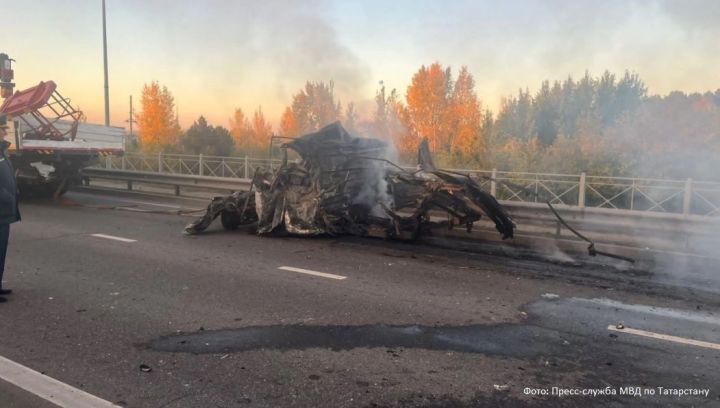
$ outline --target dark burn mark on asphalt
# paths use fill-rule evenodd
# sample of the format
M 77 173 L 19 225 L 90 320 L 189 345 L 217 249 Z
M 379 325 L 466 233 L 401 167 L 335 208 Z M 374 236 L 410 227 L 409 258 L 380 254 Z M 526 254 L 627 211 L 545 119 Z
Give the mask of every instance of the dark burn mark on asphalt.
M 167 352 L 181 352 L 198 354 L 238 352 L 261 349 L 284 350 L 296 350 L 314 348 L 324 348 L 336 351 L 360 348 L 412 348 L 522 357 L 561 353 L 563 340 L 558 332 L 530 325 L 508 325 L 432 326 L 406 325 L 402 326 L 380 325 L 347 326 L 339 325 L 320 326 L 290 325 L 258 326 L 200 332 L 162 337 L 149 343 L 151 349 Z

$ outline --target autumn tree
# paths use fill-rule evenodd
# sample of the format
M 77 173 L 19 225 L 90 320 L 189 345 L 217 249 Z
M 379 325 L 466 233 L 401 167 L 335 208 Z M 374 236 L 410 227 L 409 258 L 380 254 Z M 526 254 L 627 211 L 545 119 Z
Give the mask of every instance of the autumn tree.
M 450 67 L 444 68 L 437 62 L 427 67 L 423 66 L 415 73 L 406 94 L 406 106 L 396 105 L 394 110 L 408 129 L 401 138 L 400 149 L 408 154 L 415 151 L 420 140 L 427 137 L 431 150 L 453 161 L 462 160 L 466 161 L 483 162 L 486 155 L 487 143 L 487 135 L 483 134 L 483 113 L 480 102 L 475 91 L 475 82 L 473 76 L 465 66 L 460 69 L 457 80 L 453 80 Z
M 299 135 L 299 128 L 295 116 L 291 107 L 287 107 L 281 117 L 280 124 L 280 131 L 282 136 L 289 137 L 295 137 Z
M 258 107 L 251 118 L 246 117 L 242 109 L 236 108 L 233 118 L 230 119 L 230 132 L 237 150 L 247 153 L 260 151 L 267 148 L 272 132 L 272 128 L 269 122 L 265 118 L 261 107 Z
M 402 145 L 402 141 L 408 139 L 407 134 L 407 129 L 404 123 L 405 109 L 396 90 L 394 89 L 387 93 L 383 82 L 381 80 L 380 87 L 375 96 L 376 108 L 368 130 L 374 137 L 380 138 L 398 146 Z
M 431 150 L 436 151 L 441 148 L 447 148 L 450 130 L 447 122 L 448 107 L 452 91 L 452 80 L 450 68 L 444 69 L 437 61 L 428 67 L 423 66 L 414 75 L 406 93 L 407 114 L 404 118 L 410 132 L 401 145 L 403 150 L 415 150 L 421 139 L 428 138 Z
M 448 146 L 450 153 L 466 158 L 472 158 L 479 162 L 483 157 L 486 149 L 485 136 L 482 132 L 483 120 L 481 106 L 474 89 L 475 85 L 474 79 L 466 67 L 462 67 L 454 84 L 445 117 L 448 134 Z
M 293 96 L 293 100 L 290 108 L 292 113 L 293 119 L 287 118 L 290 125 L 293 120 L 297 130 L 297 134 L 301 135 L 315 131 L 326 125 L 341 119 L 341 107 L 340 103 L 335 101 L 334 92 L 334 83 L 331 81 L 327 84 L 323 82 L 312 82 L 308 81 L 303 89 Z
M 252 122 L 252 130 L 253 136 L 252 147 L 256 149 L 265 148 L 268 144 L 272 135 L 272 128 L 269 122 L 266 121 L 261 107 L 257 107 L 259 108 L 254 112 Z
M 248 119 L 241 108 L 236 108 L 233 116 L 229 121 L 230 126 L 229 130 L 234 142 L 235 147 L 239 150 L 246 151 L 251 147 L 253 140 L 252 128 Z
M 185 152 L 195 154 L 202 154 L 216 156 L 226 156 L 230 155 L 233 149 L 233 138 L 228 130 L 220 126 L 211 126 L 204 117 L 201 115 L 185 133 L 182 138 L 182 147 Z
M 141 102 L 142 111 L 134 116 L 138 124 L 138 131 L 141 148 L 146 151 L 160 151 L 170 146 L 177 145 L 178 143 L 181 131 L 175 112 L 175 106 L 173 96 L 165 86 L 161 87 L 157 80 L 143 86 Z

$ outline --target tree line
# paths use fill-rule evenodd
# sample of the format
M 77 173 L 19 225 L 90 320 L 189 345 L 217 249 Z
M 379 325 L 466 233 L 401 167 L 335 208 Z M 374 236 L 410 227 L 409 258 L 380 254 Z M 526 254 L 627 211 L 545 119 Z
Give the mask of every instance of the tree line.
M 438 161 L 443 166 L 493 168 L 516 171 L 577 173 L 581 171 L 601 175 L 637 175 L 718 179 L 712 171 L 713 162 L 720 157 L 720 91 L 689 94 L 677 91 L 664 96 L 649 96 L 647 87 L 637 73 L 626 71 L 620 76 L 607 71 L 596 77 L 587 72 L 580 79 L 569 77 L 561 81 L 543 81 L 533 94 L 526 88 L 504 98 L 497 114 L 484 107 L 476 94 L 474 77 L 465 66 L 454 75 L 452 69 L 435 62 L 416 71 L 404 95 L 381 82 L 375 94 L 373 112 L 365 117 L 359 116 L 352 102 L 344 106 L 334 95 L 334 82 L 308 82 L 293 95 L 274 129 L 259 106 L 249 115 L 237 107 L 225 126 L 212 126 L 201 116 L 184 132 L 178 124 L 172 94 L 156 81 L 143 88 L 142 111 L 135 116 L 139 126 L 139 143 L 142 150 L 214 155 L 261 154 L 266 152 L 272 134 L 295 137 L 314 131 L 329 123 L 340 120 L 351 133 L 381 138 L 396 148 L 402 161 L 413 160 L 419 141 L 426 137 Z

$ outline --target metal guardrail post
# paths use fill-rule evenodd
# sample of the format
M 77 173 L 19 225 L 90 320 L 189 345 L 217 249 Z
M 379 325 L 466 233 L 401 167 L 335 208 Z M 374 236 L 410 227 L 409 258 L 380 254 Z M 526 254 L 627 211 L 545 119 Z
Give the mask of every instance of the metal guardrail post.
M 497 169 L 493 168 L 492 170 L 491 177 L 490 189 L 490 193 L 493 197 L 497 197 L 497 188 L 496 184 L 497 176 Z
M 580 178 L 578 188 L 578 207 L 581 208 L 585 208 L 586 192 L 586 174 L 587 173 L 583 172 L 580 174 Z
M 203 154 L 201 153 L 200 152 L 198 160 L 199 166 L 199 175 L 202 176 L 204 175 L 204 167 Z
M 108 155 L 108 156 L 105 157 L 105 168 L 108 169 L 112 169 L 112 157 Z
M 158 152 L 158 173 L 163 173 L 162 168 L 162 152 Z
M 244 162 L 244 178 L 249 178 L 248 174 L 249 172 L 249 168 L 248 157 L 249 156 L 245 155 Z
M 692 191 L 692 179 L 688 178 L 685 183 L 684 189 L 683 202 L 683 214 L 686 215 L 690 214 L 691 205 Z
M 122 170 L 126 170 L 126 158 L 124 154 L 121 159 L 121 168 Z

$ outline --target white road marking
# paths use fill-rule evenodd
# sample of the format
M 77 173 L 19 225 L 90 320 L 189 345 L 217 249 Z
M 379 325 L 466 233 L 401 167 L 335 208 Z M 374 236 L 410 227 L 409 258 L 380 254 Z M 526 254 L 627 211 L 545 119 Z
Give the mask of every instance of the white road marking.
M 343 280 L 347 278 L 346 276 L 337 275 L 326 273 L 309 270 L 305 269 L 286 266 L 282 266 L 277 269 L 288 271 L 317 276 L 326 278 L 339 280 Z
M 686 320 L 694 322 L 711 324 L 720 326 L 720 318 L 707 312 L 702 311 L 675 309 L 637 304 L 628 304 L 605 298 L 584 299 L 582 298 L 571 298 L 571 301 L 584 304 L 590 307 L 595 307 L 600 306 L 615 309 L 619 309 L 635 313 L 649 314 L 655 316 Z
M 63 408 L 85 408 L 120 407 L 79 389 L 78 389 L 0 356 L 0 378 L 22 389 Z
M 175 205 L 163 204 L 150 202 L 133 200 L 122 199 L 113 197 L 112 200 L 117 201 L 136 204 L 147 205 L 162 207 L 178 209 L 182 207 Z
M 93 191 L 103 192 L 107 191 L 115 193 L 119 191 L 127 195 L 143 197 L 157 198 L 166 200 L 171 197 L 165 194 L 134 190 L 130 191 L 114 189 L 103 189 L 105 188 L 95 189 L 92 187 L 82 188 L 90 191 L 83 191 L 79 189 L 72 192 L 75 194 L 89 196 L 98 196 Z M 183 196 L 179 197 L 173 197 L 182 199 L 184 201 L 194 201 L 206 203 L 207 199 L 189 196 Z M 117 196 L 111 194 L 105 196 L 120 201 L 134 201 L 117 197 Z
M 708 342 L 663 334 L 625 327 L 626 328 L 620 329 L 613 325 L 609 325 L 608 330 L 622 333 L 626 333 L 651 338 L 674 342 L 684 344 L 713 349 L 720 350 L 720 344 L 716 343 Z
M 163 204 L 144 201 L 133 200 L 127 199 L 111 196 L 104 196 L 114 200 L 112 201 L 117 201 L 135 204 L 149 205 L 163 207 L 179 209 L 183 207 L 180 206 L 167 204 Z M 93 195 L 88 193 L 81 193 L 75 192 L 75 194 L 86 195 L 86 196 Z M 183 199 L 191 199 L 193 198 L 187 197 L 183 197 Z M 199 201 L 205 201 L 197 199 Z M 151 197 L 156 197 L 155 195 Z
M 137 240 L 120 237 L 110 235 L 102 234 L 91 234 L 91 236 L 99 238 L 101 238 L 113 240 L 124 242 L 132 243 L 133 242 L 137 242 Z

